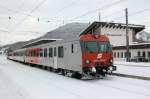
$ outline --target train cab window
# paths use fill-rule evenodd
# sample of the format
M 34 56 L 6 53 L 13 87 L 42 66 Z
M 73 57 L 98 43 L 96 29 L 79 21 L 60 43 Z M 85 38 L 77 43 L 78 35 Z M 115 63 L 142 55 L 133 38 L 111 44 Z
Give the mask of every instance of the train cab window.
M 44 48 L 44 57 L 47 57 L 47 48 Z
M 49 48 L 49 57 L 53 57 L 53 49 L 51 48 Z
M 74 53 L 74 45 L 72 43 L 71 48 L 71 52 Z
M 40 57 L 43 57 L 43 49 L 41 49 L 40 52 Z
M 64 55 L 64 50 L 63 46 L 59 46 L 61 47 L 58 47 L 58 57 L 62 58 Z

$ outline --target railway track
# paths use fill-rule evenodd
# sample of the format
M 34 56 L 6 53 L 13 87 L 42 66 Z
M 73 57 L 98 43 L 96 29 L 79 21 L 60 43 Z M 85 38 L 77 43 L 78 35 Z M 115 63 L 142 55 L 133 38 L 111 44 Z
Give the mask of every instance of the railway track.
M 117 73 L 113 73 L 111 74 L 117 76 L 122 77 L 131 78 L 144 80 L 150 80 L 150 77 L 139 76 L 126 74 Z

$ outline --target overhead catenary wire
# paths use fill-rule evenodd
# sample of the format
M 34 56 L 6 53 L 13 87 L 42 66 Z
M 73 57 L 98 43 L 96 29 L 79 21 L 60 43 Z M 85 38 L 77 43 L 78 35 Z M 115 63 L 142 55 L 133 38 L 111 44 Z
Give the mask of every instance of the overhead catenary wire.
M 82 0 L 75 0 L 73 1 L 67 5 L 63 7 L 57 12 L 54 14 L 57 15 L 66 9 L 67 9 L 71 7 L 73 6 L 71 5 L 74 5 L 80 1 Z
M 44 2 L 48 1 L 46 0 L 42 0 L 41 2 L 32 9 L 28 15 L 26 15 L 24 19 L 18 22 L 15 26 L 12 31 L 13 31 L 17 28 L 16 27 L 21 25 L 31 14 L 35 11 L 43 4 L 44 4 Z
M 25 15 L 26 16 L 27 15 L 34 18 L 44 19 L 48 19 L 53 20 L 52 18 L 44 17 L 42 17 L 31 15 L 28 14 L 20 11 L 11 9 L 6 7 L 1 4 L 0 3 L 0 8 L 1 8 L 9 12 L 16 13 L 21 15 Z M 78 2 L 76 0 L 63 7 L 57 12 L 55 13 L 56 15 L 60 13 L 66 9 L 72 6 L 72 5 L 76 5 L 74 4 Z M 17 9 L 21 9 L 19 8 L 22 7 L 23 3 L 24 5 L 25 0 L 23 0 L 22 3 Z M 79 1 L 81 0 L 77 0 Z M 49 22 L 48 20 L 47 22 Z
M 72 21 L 88 21 L 89 22 L 89 20 L 65 20 L 66 19 L 58 20 L 58 19 L 51 19 L 49 18 L 49 20 L 46 20 L 45 21 L 42 19 L 40 17 L 34 16 L 34 18 L 39 19 L 37 21 L 39 20 L 39 22 L 48 22 L 49 23 L 49 22 L 56 22 L 59 21 L 59 22 L 61 21 L 62 23 L 63 21 L 69 21 L 72 22 Z M 140 11 L 138 11 L 134 13 L 129 14 L 129 16 L 133 16 L 143 12 L 142 13 L 150 10 L 150 8 L 147 9 L 144 9 Z M 23 14 L 26 15 L 28 17 L 29 16 L 33 17 L 31 14 Z M 10 10 L 15 12 L 19 12 L 20 13 L 19 11 L 15 11 L 10 9 L 7 10 Z M 116 19 L 123 18 L 123 17 L 117 17 Z M 107 16 L 105 16 L 101 18 L 107 18 Z M 113 14 L 121 11 L 117 11 L 117 12 L 112 13 Z M 111 16 L 111 14 L 108 15 L 108 17 Z M 17 20 L 17 18 L 15 18 L 14 20 Z M 122 0 L 120 0 L 121 2 Z M 12 16 L 10 16 L 12 18 Z M 8 16 L 7 19 L 8 19 Z M 70 4 L 71 4 L 71 3 Z M 68 6 L 69 7 L 69 6 Z M 6 9 L 7 9 L 7 8 Z M 22 13 L 22 12 L 21 12 Z
M 143 9 L 139 11 L 132 13 L 131 13 L 127 16 L 130 16 L 131 17 L 136 15 L 139 14 L 149 11 L 150 11 L 150 8 L 145 8 L 147 9 Z M 121 16 L 113 18 L 113 20 L 120 19 L 120 18 L 124 18 L 124 16 Z
M 0 8 L 1 8 L 9 12 L 16 13 L 23 15 L 25 15 L 25 16 L 29 14 L 22 12 L 21 12 L 17 10 L 13 10 L 4 6 L 0 4 Z M 35 16 L 31 15 L 33 16 L 30 15 L 28 16 L 35 17 L 37 16 Z
M 88 15 L 96 12 L 101 10 L 110 8 L 111 7 L 120 3 L 124 1 L 127 1 L 125 0 L 120 0 L 116 1 L 112 3 L 105 5 L 103 7 L 89 11 L 81 15 L 75 17 L 69 20 L 74 20 Z

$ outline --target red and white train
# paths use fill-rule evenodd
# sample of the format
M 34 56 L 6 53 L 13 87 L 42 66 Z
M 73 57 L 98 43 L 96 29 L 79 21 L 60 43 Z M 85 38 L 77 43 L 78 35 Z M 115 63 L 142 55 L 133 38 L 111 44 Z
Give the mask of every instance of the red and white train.
M 46 39 L 40 40 L 24 46 L 22 49 L 19 49 L 8 53 L 8 57 L 6 58 L 13 60 L 27 64 L 30 64 L 44 67 L 49 70 L 61 73 L 64 75 L 73 76 L 78 78 L 91 77 L 95 77 L 104 76 L 108 73 L 112 73 L 112 71 L 116 70 L 116 66 L 113 66 L 113 56 L 112 52 L 111 45 L 107 36 L 105 35 L 99 35 L 87 33 L 88 34 L 80 35 L 79 39 L 73 38 L 67 40 L 61 39 Z

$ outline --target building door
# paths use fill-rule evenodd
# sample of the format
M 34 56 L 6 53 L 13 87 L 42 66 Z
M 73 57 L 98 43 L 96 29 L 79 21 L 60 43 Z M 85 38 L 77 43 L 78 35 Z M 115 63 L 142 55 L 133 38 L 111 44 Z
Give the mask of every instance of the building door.
M 54 55 L 54 58 L 53 56 L 54 62 L 54 68 L 57 69 L 57 48 L 55 46 L 53 51 Z

